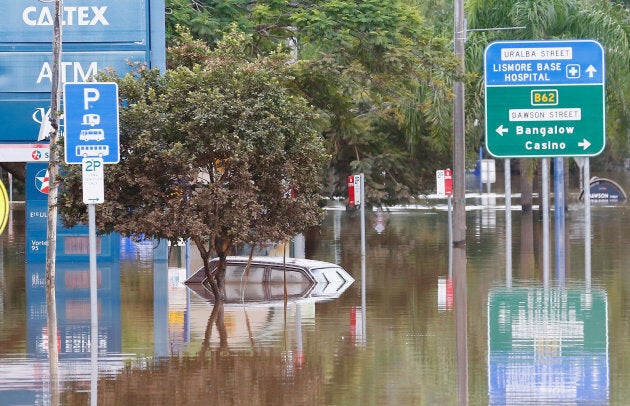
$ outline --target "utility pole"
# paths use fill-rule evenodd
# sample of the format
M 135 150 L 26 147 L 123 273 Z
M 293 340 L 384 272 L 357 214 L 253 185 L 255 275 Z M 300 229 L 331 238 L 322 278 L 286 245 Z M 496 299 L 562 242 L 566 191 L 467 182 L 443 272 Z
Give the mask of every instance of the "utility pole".
M 456 72 L 457 77 L 454 83 L 453 133 L 453 198 L 454 202 L 453 211 L 453 248 L 466 248 L 466 243 L 465 190 L 465 124 L 464 101 L 464 84 L 463 79 L 465 71 L 464 56 L 464 48 L 466 33 L 464 17 L 464 0 L 455 0 L 454 20 L 454 49 L 458 64 Z
M 464 56 L 466 31 L 464 15 L 464 0 L 454 0 L 454 49 L 458 64 L 456 72 L 457 77 L 454 83 L 453 130 L 453 198 L 454 202 L 453 221 L 453 240 L 452 245 L 455 303 L 456 345 L 457 361 L 457 380 L 458 406 L 468 406 L 468 357 L 467 334 L 467 283 L 466 250 L 465 185 L 465 131 L 464 86 L 465 60 Z
M 63 5 L 62 0 L 54 0 L 52 59 L 53 57 L 52 72 L 50 120 L 52 130 L 50 134 L 49 175 L 49 185 L 47 223 L 46 275 L 47 324 L 48 334 L 48 344 L 51 378 L 52 405 L 59 404 L 58 377 L 57 321 L 56 306 L 55 272 L 56 262 L 57 216 L 58 177 L 59 171 L 59 150 L 58 145 L 59 127 L 60 73 L 62 37 L 62 15 Z

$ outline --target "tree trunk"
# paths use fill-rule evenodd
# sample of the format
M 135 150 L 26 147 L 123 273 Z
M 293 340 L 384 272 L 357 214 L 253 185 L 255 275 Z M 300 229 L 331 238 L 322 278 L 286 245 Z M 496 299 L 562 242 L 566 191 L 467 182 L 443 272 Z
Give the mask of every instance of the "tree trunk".
M 201 240 L 195 238 L 193 239 L 203 261 L 205 278 L 202 283 L 205 287 L 211 291 L 216 301 L 218 300 L 222 300 L 222 296 L 215 280 L 211 272 L 210 264 L 210 260 L 211 250 L 207 249 L 205 245 Z
M 224 298 L 224 290 L 226 267 L 226 258 L 229 251 L 232 247 L 232 239 L 223 237 L 217 235 L 214 240 L 214 246 L 216 253 L 219 258 L 219 264 L 214 276 L 215 276 L 216 282 L 218 289 L 221 294 L 221 300 L 225 299 Z

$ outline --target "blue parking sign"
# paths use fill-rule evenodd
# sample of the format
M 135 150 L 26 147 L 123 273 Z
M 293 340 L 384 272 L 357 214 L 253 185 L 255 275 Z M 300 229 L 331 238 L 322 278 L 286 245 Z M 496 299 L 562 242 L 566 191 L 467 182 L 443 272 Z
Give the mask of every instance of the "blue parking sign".
M 103 163 L 110 164 L 118 163 L 120 159 L 118 107 L 118 87 L 116 83 L 84 82 L 86 83 L 64 83 L 64 90 L 65 154 L 65 162 L 69 164 L 81 164 L 84 158 L 102 158 Z

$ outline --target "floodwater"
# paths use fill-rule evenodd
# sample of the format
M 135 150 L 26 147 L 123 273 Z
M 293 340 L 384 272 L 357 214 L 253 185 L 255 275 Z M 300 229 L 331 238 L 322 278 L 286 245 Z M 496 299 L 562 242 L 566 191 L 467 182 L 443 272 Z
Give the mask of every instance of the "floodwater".
M 181 248 L 172 248 L 167 262 L 152 245 L 121 241 L 120 261 L 99 265 L 98 345 L 93 347 L 86 263 L 58 264 L 57 333 L 58 362 L 50 363 L 45 298 L 41 293 L 41 263 L 25 263 L 25 222 L 23 209 L 15 209 L 1 240 L 0 297 L 0 405 L 284 405 L 455 405 L 554 404 L 623 405 L 630 397 L 630 277 L 626 267 L 630 262 L 630 211 L 627 204 L 592 204 L 591 264 L 586 264 L 583 207 L 572 192 L 567 206 L 565 251 L 556 253 L 553 209 L 551 214 L 549 266 L 544 266 L 543 227 L 537 207 L 531 215 L 521 214 L 517 199 L 513 200 L 510 248 L 506 244 L 506 219 L 500 184 L 489 194 L 471 194 L 467 199 L 467 247 L 465 264 L 457 251 L 449 258 L 446 202 L 427 200 L 427 205 L 392 210 L 386 213 L 366 213 L 366 260 L 361 262 L 360 214 L 338 208 L 329 211 L 321 229 L 306 236 L 305 256 L 341 264 L 357 281 L 338 297 L 327 301 L 299 300 L 224 305 L 216 308 L 185 288 L 186 264 L 195 271 L 199 260 Z M 615 173 L 615 180 L 630 190 L 629 174 Z M 457 283 L 454 273 L 465 269 L 464 285 Z

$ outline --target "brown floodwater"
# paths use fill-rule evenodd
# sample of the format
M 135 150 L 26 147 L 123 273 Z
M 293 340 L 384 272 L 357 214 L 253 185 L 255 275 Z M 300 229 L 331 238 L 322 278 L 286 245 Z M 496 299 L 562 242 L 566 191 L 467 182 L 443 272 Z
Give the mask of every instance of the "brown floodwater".
M 306 235 L 305 256 L 342 265 L 356 280 L 347 290 L 324 301 L 308 295 L 298 299 L 212 305 L 184 286 L 187 273 L 196 270 L 200 264 L 193 248 L 188 256 L 184 247 L 170 247 L 168 261 L 154 244 L 121 240 L 119 260 L 99 264 L 98 345 L 92 345 L 86 262 L 58 263 L 57 276 L 58 362 L 50 363 L 45 297 L 42 293 L 42 263 L 26 261 L 25 209 L 14 209 L 7 229 L 0 238 L 2 257 L 0 272 L 0 405 L 244 405 L 345 405 L 628 404 L 630 374 L 630 232 L 630 211 L 627 204 L 592 204 L 591 259 L 587 265 L 583 207 L 572 190 L 566 215 L 564 252 L 557 252 L 554 206 L 550 215 L 550 258 L 545 266 L 542 220 L 537 202 L 533 213 L 523 214 L 514 196 L 510 228 L 507 224 L 500 181 L 489 194 L 472 191 L 467 197 L 467 248 L 449 253 L 448 219 L 445 200 L 425 199 L 418 206 L 394 208 L 386 212 L 366 213 L 366 258 L 361 262 L 360 213 L 332 203 L 321 227 Z M 608 175 L 630 191 L 630 175 L 622 172 Z

